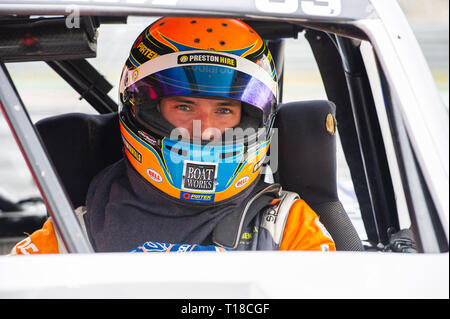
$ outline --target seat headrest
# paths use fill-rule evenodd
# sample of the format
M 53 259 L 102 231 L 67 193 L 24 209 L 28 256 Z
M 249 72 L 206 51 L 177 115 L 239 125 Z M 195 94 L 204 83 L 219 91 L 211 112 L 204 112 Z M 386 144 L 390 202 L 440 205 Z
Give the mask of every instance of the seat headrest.
M 336 169 L 336 136 L 335 105 L 331 102 L 324 100 L 315 100 L 313 101 L 292 102 L 280 105 L 275 120 L 275 126 L 278 130 L 278 170 L 275 176 L 285 190 L 296 192 L 310 205 L 315 205 L 327 202 L 338 201 Z
M 60 178 L 74 207 L 85 205 L 85 200 L 88 187 L 94 176 L 107 166 L 119 160 L 122 156 L 122 147 L 117 113 L 102 115 L 96 115 L 77 113 L 70 113 L 42 119 L 36 123 L 37 130 Z

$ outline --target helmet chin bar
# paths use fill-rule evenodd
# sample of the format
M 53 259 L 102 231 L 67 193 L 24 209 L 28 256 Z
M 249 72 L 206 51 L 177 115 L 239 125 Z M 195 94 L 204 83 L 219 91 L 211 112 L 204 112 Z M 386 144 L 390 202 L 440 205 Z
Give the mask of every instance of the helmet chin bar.
M 144 179 L 158 189 L 171 196 L 182 201 L 192 201 L 205 204 L 216 203 L 229 199 L 240 193 L 256 181 L 270 144 L 270 140 L 257 140 L 257 133 L 254 140 L 246 144 L 240 143 L 219 144 L 215 145 L 187 143 L 163 137 L 158 140 L 151 134 L 141 135 L 141 130 L 128 121 L 126 117 L 121 115 L 120 125 L 126 156 L 129 162 Z M 265 137 L 265 130 L 260 130 L 260 136 Z

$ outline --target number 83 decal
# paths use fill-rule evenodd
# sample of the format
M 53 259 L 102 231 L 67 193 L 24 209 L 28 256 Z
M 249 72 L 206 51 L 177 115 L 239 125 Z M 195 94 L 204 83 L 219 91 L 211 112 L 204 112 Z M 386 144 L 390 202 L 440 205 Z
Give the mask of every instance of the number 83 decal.
M 255 0 L 255 4 L 257 9 L 264 12 L 279 13 L 293 13 L 297 11 L 300 1 L 301 8 L 304 13 L 309 15 L 330 16 L 336 16 L 340 15 L 342 7 L 341 0 L 273 0 Z

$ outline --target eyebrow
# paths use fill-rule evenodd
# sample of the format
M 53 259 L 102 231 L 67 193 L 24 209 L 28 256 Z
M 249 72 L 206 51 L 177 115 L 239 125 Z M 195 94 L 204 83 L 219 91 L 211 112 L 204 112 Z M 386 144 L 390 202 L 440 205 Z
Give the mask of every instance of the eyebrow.
M 222 101 L 217 104 L 219 106 L 224 106 L 237 107 L 241 105 L 236 102 L 238 101 L 234 102 L 236 101 L 228 101 L 224 100 L 226 101 Z
M 187 99 L 181 98 L 176 98 L 175 97 L 174 102 L 183 103 L 191 104 L 195 104 L 195 102 Z
M 239 106 L 238 101 L 226 100 L 216 100 L 218 101 L 217 106 L 224 106 L 237 107 Z M 178 103 L 184 103 L 193 105 L 195 102 L 191 100 L 184 98 L 175 98 L 174 101 Z

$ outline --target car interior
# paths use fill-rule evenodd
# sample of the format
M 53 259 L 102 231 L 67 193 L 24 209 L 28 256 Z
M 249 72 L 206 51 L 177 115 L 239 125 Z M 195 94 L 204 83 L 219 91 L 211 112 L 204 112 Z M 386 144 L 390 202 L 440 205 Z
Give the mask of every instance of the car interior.
M 328 100 L 299 101 L 284 103 L 281 98 L 274 126 L 278 129 L 278 166 L 274 178 L 284 189 L 298 193 L 316 212 L 336 243 L 337 251 L 395 251 L 399 238 L 391 236 L 401 231 L 391 177 L 380 128 L 367 74 L 359 48 L 360 42 L 368 40 L 361 31 L 349 26 L 346 30 L 337 25 L 246 20 L 265 40 L 276 62 L 279 78 L 279 90 L 283 92 L 284 58 L 284 39 L 304 37 L 310 45 L 322 79 Z M 63 17 L 13 17 L 0 19 L 0 47 L 9 49 L 0 58 L 2 62 L 44 61 L 85 100 L 96 110 L 98 114 L 69 113 L 42 119 L 36 123 L 36 129 L 74 209 L 84 204 L 89 183 L 97 173 L 123 156 L 118 121 L 116 102 L 109 97 L 108 93 L 113 87 L 87 59 L 95 56 L 96 31 L 101 24 L 121 24 L 127 21 L 126 17 L 103 17 L 87 16 L 81 18 L 81 29 L 66 29 Z M 338 197 L 336 174 L 336 125 L 348 166 L 368 239 L 362 241 Z M 0 220 L 0 236 L 12 237 L 39 229 L 46 218 L 26 215 L 9 217 L 4 214 Z M 0 196 L 0 211 L 5 212 L 21 211 L 20 205 Z M 416 247 L 413 239 L 406 235 L 400 238 L 403 246 L 397 249 Z M 42 43 L 40 50 L 33 50 L 34 41 Z

